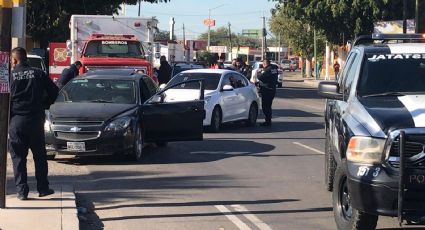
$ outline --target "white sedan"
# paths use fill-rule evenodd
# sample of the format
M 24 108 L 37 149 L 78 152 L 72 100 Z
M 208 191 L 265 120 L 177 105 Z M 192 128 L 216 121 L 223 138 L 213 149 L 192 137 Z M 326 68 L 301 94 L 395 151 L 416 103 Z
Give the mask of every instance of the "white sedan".
M 209 127 L 211 131 L 218 132 L 222 123 L 244 120 L 248 126 L 254 126 L 257 120 L 260 102 L 256 86 L 251 83 L 242 75 L 237 72 L 231 70 L 217 69 L 196 69 L 182 72 L 171 79 L 167 86 L 171 86 L 183 81 L 195 79 L 204 79 L 205 95 L 205 104 L 206 116 L 202 125 Z M 199 83 L 184 84 L 179 87 L 168 90 L 165 96 L 164 100 L 168 102 L 177 101 L 187 101 L 199 98 Z

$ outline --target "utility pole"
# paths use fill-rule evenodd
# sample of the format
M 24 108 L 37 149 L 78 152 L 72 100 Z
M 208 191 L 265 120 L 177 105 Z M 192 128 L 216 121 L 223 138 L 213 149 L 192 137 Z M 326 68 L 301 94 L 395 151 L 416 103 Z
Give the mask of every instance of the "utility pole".
M 208 53 L 210 50 L 210 46 L 211 36 L 210 32 L 211 34 L 211 9 L 209 9 L 209 13 L 208 20 L 209 20 L 208 25 L 208 38 L 207 49 Z
M 183 43 L 184 53 L 185 61 L 188 61 L 188 57 L 186 47 L 186 41 L 185 30 L 185 26 L 183 22 L 183 29 L 182 27 L 183 31 Z
M 403 0 L 403 34 L 406 34 L 407 32 L 407 0 Z
M 141 15 L 141 0 L 138 0 L 138 7 L 139 5 L 138 10 L 138 17 L 142 16 Z
M 316 29 L 314 29 L 314 52 L 315 68 L 315 74 L 316 72 L 315 76 L 317 80 L 319 76 L 318 66 L 317 53 L 317 38 Z
M 0 67 L 2 71 L 0 71 L 0 209 L 4 209 L 6 206 L 6 177 L 7 155 L 7 142 L 8 134 L 9 112 L 10 95 L 9 92 L 9 53 L 11 49 L 11 33 L 12 11 L 12 7 L 13 5 L 12 0 L 0 0 L 0 56 L 2 64 Z
M 419 16 L 419 5 L 420 1 L 418 0 L 416 0 L 415 13 L 415 33 L 419 33 L 419 19 L 420 21 Z
M 263 15 L 262 19 L 263 21 L 262 38 L 262 58 L 265 59 L 266 57 L 267 44 L 266 43 L 266 37 L 267 33 L 266 28 L 266 20 L 264 19 L 266 19 Z
M 229 21 L 228 24 L 229 35 L 230 51 L 230 60 L 234 59 L 233 58 L 233 54 L 232 51 L 233 47 L 232 44 L 232 40 L 231 25 Z

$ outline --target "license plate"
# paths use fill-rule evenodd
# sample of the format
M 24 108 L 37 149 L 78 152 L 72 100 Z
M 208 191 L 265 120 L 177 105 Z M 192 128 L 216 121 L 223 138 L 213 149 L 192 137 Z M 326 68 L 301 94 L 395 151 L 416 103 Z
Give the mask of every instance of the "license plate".
M 67 142 L 67 150 L 70 151 L 78 152 L 82 152 L 86 151 L 85 142 Z
M 406 170 L 405 179 L 405 183 L 406 183 L 408 187 L 415 188 L 425 188 L 425 171 L 423 170 L 408 169 Z

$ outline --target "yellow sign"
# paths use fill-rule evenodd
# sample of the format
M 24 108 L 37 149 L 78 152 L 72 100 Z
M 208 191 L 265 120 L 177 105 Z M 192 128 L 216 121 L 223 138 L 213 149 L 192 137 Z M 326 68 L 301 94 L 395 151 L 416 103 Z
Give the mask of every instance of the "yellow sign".
M 54 49 L 54 61 L 59 62 L 65 62 L 67 59 L 67 49 L 65 48 L 58 48 Z

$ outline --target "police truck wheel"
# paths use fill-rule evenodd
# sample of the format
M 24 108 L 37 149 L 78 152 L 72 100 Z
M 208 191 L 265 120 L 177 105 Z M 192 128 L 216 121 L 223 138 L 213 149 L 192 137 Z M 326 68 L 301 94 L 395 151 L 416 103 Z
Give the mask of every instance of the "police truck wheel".
M 143 136 L 140 128 L 138 127 L 135 133 L 135 137 L 133 149 L 133 153 L 131 156 L 132 160 L 139 162 L 143 159 Z
M 247 118 L 246 125 L 249 127 L 254 127 L 257 121 L 258 113 L 258 108 L 256 104 L 254 103 L 252 104 L 251 105 L 249 111 L 248 120 Z
M 337 164 L 334 158 L 331 147 L 331 142 L 330 138 L 329 133 L 330 132 L 326 131 L 325 150 L 325 182 L 326 190 L 328 191 L 332 191 L 333 187 L 334 177 L 336 168 L 336 164 Z
M 221 109 L 219 107 L 215 107 L 212 113 L 211 123 L 210 128 L 211 132 L 212 132 L 216 133 L 220 131 L 221 124 L 222 122 L 222 118 Z
M 333 206 L 334 216 L 337 227 L 337 229 L 342 230 L 371 230 L 375 229 L 377 224 L 378 216 L 369 214 L 359 211 L 355 209 L 351 206 L 351 201 L 350 194 L 348 190 L 347 180 L 347 176 L 345 170 L 346 164 L 344 160 L 336 169 L 334 184 L 333 195 Z

